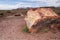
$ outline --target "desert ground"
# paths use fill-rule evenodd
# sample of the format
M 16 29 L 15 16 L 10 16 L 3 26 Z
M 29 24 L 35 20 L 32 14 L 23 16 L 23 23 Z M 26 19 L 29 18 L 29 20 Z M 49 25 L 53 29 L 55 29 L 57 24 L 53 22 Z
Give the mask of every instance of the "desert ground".
M 0 40 L 60 40 L 60 32 L 58 31 L 54 33 L 55 32 L 50 31 L 46 32 L 42 32 L 34 33 L 33 34 L 29 33 L 23 31 L 23 27 L 25 24 L 24 17 L 16 16 L 18 17 L 12 16 L 8 16 L 10 17 L 6 17 L 0 18 Z

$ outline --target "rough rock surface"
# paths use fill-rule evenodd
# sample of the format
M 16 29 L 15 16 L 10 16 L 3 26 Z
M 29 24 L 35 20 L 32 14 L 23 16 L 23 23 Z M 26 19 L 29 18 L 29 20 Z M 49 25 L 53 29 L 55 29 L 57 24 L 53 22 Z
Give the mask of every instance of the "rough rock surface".
M 32 30 L 32 26 L 35 25 L 40 21 L 42 22 L 42 19 L 44 22 L 45 19 L 49 19 L 49 20 L 53 18 L 59 16 L 50 8 L 39 8 L 35 10 L 32 9 L 27 12 L 27 16 L 25 18 L 26 23 L 28 28 Z M 36 25 L 36 27 L 37 27 L 37 26 Z M 35 30 L 35 29 L 34 28 L 34 30 Z

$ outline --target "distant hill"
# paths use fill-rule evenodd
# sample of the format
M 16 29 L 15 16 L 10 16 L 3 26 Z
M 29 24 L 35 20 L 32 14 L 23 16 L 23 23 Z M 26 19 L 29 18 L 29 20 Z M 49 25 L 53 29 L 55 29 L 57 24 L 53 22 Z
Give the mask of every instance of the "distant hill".
M 6 16 L 18 14 L 21 14 L 26 15 L 26 12 L 30 9 L 37 9 L 35 8 L 16 8 L 18 9 L 8 10 L 0 10 L 0 14 L 4 14 L 2 15 Z M 55 7 L 57 8 L 53 7 L 49 7 L 50 8 L 52 8 L 59 16 L 60 14 L 60 7 Z M 48 7 L 44 7 L 47 8 L 48 8 Z

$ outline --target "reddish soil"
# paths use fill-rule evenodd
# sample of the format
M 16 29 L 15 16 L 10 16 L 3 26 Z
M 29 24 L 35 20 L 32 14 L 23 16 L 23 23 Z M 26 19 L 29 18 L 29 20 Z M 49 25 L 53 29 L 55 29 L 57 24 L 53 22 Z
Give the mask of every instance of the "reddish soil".
M 32 34 L 24 32 L 22 28 L 23 28 L 23 25 L 25 25 L 25 22 L 23 18 L 21 17 L 8 17 L 6 18 L 0 18 L 0 40 L 60 40 L 60 32 L 56 31 L 58 32 L 54 33 L 50 31 L 44 33 L 40 33 L 42 32 Z

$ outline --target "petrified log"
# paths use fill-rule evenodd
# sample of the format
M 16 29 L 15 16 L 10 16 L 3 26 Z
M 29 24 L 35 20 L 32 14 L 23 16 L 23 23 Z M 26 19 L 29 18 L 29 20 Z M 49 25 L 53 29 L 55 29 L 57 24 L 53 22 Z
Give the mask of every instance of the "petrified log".
M 38 8 L 40 9 L 32 10 L 32 9 L 27 12 L 27 17 L 26 15 L 25 19 L 28 29 L 31 31 L 29 32 L 33 32 L 32 33 L 37 31 L 40 27 L 42 27 L 52 24 L 54 24 L 54 21 L 53 23 L 51 22 L 59 18 L 60 18 L 51 8 Z

